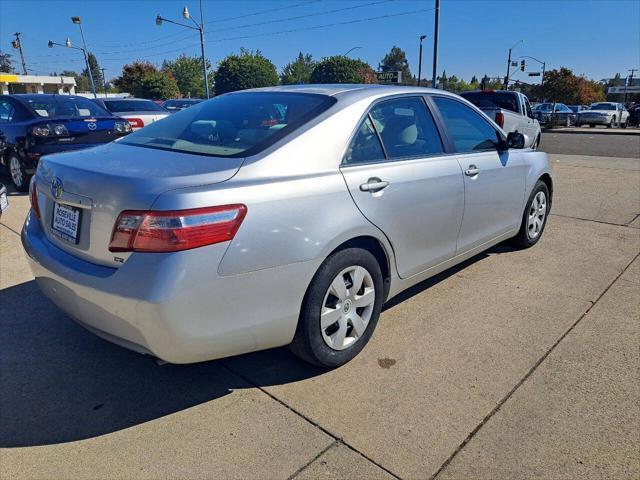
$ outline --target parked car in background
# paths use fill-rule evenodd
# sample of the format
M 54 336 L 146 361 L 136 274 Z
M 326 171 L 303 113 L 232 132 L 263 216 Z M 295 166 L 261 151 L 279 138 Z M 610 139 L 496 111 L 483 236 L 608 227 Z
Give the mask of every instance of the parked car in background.
M 543 125 L 547 124 L 552 120 L 557 124 L 568 127 L 574 124 L 577 117 L 577 114 L 572 111 L 569 107 L 562 103 L 553 103 L 547 102 L 539 105 L 534 113 L 535 118 Z
M 488 90 L 473 91 L 465 92 L 459 94 L 464 98 L 478 107 L 490 118 L 506 132 L 519 132 L 525 134 L 527 137 L 526 147 L 530 147 L 536 149 L 540 142 L 541 136 L 541 131 L 540 124 L 534 117 L 528 98 L 520 92 L 501 90 L 496 91 Z
M 476 107 L 459 96 L 444 91 L 415 87 L 334 84 L 284 86 L 234 92 L 213 98 L 85 155 L 72 153 L 45 157 L 32 184 L 32 207 L 22 232 L 22 241 L 38 286 L 63 310 L 93 332 L 123 346 L 174 363 L 191 363 L 290 344 L 292 352 L 317 366 L 338 367 L 356 356 L 371 338 L 384 302 L 406 289 L 509 238 L 520 247 L 531 247 L 541 238 L 552 203 L 552 178 L 546 153 L 524 149 L 524 134 L 503 132 Z
M 83 149 L 110 142 L 130 133 L 132 129 L 126 121 L 112 114 L 84 97 L 42 94 L 17 94 L 13 95 L 0 95 L 0 164 L 8 168 L 12 182 L 19 191 L 27 191 L 30 178 L 35 171 L 41 156 L 65 151 Z
M 627 109 L 629 116 L 627 122 L 628 126 L 633 126 L 637 127 L 640 126 L 640 101 L 633 104 Z
M 118 98 L 114 99 L 104 98 L 98 98 L 93 100 L 94 101 L 113 114 L 128 120 L 133 130 L 137 130 L 156 121 L 167 117 L 169 113 L 166 109 L 150 100 L 134 98 Z
M 0 184 L 0 217 L 1 219 L 3 213 L 8 207 L 8 199 L 7 190 L 5 186 L 1 183 Z
M 586 125 L 593 127 L 597 125 L 604 125 L 608 128 L 612 128 L 618 126 L 622 128 L 626 128 L 628 123 L 629 113 L 622 103 L 612 102 L 599 102 L 591 105 L 589 109 L 580 113 L 576 123 L 577 126 Z
M 187 98 L 183 99 L 169 99 L 162 103 L 162 106 L 171 113 L 175 113 L 175 112 L 183 110 L 187 108 L 203 101 L 202 99 L 190 99 Z
M 574 113 L 578 113 L 584 110 L 586 110 L 590 107 L 587 105 L 568 105 L 568 106 Z

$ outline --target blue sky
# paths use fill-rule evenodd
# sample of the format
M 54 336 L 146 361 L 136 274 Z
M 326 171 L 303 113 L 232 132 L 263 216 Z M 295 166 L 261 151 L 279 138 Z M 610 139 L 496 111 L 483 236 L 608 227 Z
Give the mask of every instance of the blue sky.
M 640 0 L 442 0 L 438 70 L 470 80 L 472 75 L 501 76 L 505 74 L 507 49 L 514 43 L 525 40 L 514 49 L 513 56 L 528 55 L 547 61 L 547 69 L 565 66 L 597 80 L 640 67 Z M 252 50 L 259 49 L 280 69 L 301 51 L 311 53 L 315 58 L 344 53 L 352 47 L 361 47 L 350 54 L 369 62 L 374 68 L 394 44 L 407 51 L 412 72 L 417 73 L 418 37 L 424 33 L 423 76 L 431 76 L 434 0 L 207 0 L 204 7 L 207 32 L 207 57 L 214 65 L 226 55 L 244 47 Z M 198 18 L 198 0 L 86 0 L 82 1 L 0 0 L 0 49 L 14 54 L 14 65 L 19 66 L 17 51 L 11 48 L 12 32 L 23 32 L 23 47 L 28 67 L 32 72 L 41 74 L 68 69 L 79 71 L 84 65 L 81 52 L 59 47 L 49 50 L 46 45 L 49 39 L 62 43 L 68 36 L 76 44 L 81 43 L 78 27 L 70 22 L 70 15 L 82 16 L 88 48 L 95 53 L 108 78 L 120 75 L 122 65 L 137 58 L 144 58 L 158 64 L 165 58 L 174 58 L 182 52 L 199 55 L 198 32 L 167 24 L 157 27 L 154 22 L 156 13 L 180 21 L 183 4 Z M 529 78 L 518 72 L 515 78 Z M 272 35 L 285 30 L 297 31 Z

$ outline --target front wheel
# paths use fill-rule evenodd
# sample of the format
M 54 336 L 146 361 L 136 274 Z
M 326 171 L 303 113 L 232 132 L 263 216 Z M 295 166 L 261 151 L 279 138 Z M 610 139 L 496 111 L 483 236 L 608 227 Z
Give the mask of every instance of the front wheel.
M 570 117 L 567 116 L 567 117 L 565 121 L 565 125 L 566 127 L 570 127 L 571 125 L 571 121 Z
M 13 152 L 9 157 L 8 161 L 9 171 L 12 182 L 17 190 L 21 192 L 25 192 L 28 190 L 30 177 L 29 175 L 25 173 L 23 165 L 19 157 Z
M 529 198 L 522 218 L 520 230 L 517 235 L 513 238 L 513 243 L 522 248 L 528 248 L 536 244 L 539 240 L 544 230 L 550 207 L 550 196 L 548 187 L 543 181 L 538 180 Z
M 375 257 L 368 251 L 357 248 L 348 248 L 334 253 L 325 260 L 314 277 L 305 296 L 295 335 L 290 348 L 295 355 L 308 362 L 323 367 L 335 368 L 345 364 L 356 356 L 368 342 L 377 324 L 383 301 L 383 278 L 380 267 Z

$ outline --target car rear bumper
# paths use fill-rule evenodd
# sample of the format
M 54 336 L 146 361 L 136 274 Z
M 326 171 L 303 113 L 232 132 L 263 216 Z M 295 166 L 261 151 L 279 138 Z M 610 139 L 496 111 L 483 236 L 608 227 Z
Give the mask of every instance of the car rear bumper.
M 216 271 L 228 245 L 224 243 L 171 254 L 132 254 L 120 268 L 110 268 L 89 263 L 61 250 L 47 239 L 38 219 L 30 212 L 23 228 L 22 241 L 37 283 L 45 295 L 76 321 L 103 338 L 132 350 L 152 355 L 171 363 L 191 363 L 229 356 L 288 344 L 293 338 L 304 293 L 318 265 L 313 262 L 303 262 L 232 276 L 220 276 Z

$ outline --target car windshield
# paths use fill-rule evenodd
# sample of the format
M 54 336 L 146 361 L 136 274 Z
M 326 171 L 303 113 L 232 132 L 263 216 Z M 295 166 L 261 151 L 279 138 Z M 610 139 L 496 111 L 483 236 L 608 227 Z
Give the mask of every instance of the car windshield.
M 507 92 L 497 92 L 482 91 L 478 92 L 465 92 L 460 95 L 481 109 L 486 108 L 500 108 L 518 113 L 518 104 L 515 94 Z
M 592 104 L 590 107 L 591 110 L 616 110 L 616 108 L 615 104 L 609 103 L 595 103 L 597 104 Z
M 138 112 L 144 111 L 155 112 L 166 112 L 166 110 L 152 101 L 142 99 L 138 100 L 103 100 L 108 110 L 115 113 Z
M 223 157 L 234 157 L 254 155 L 327 109 L 336 102 L 334 98 L 322 95 L 280 92 L 244 92 L 220 96 L 177 113 L 162 121 L 154 123 L 137 132 L 127 136 L 125 141 L 120 142 L 131 145 Z
M 59 117 L 79 117 L 110 116 L 110 114 L 98 105 L 91 101 L 82 97 L 56 96 L 45 96 L 43 95 L 36 98 L 25 98 L 26 102 L 33 111 L 40 117 L 48 118 Z
M 169 100 L 164 102 L 162 106 L 168 110 L 177 110 L 184 109 L 201 102 L 201 100 Z

